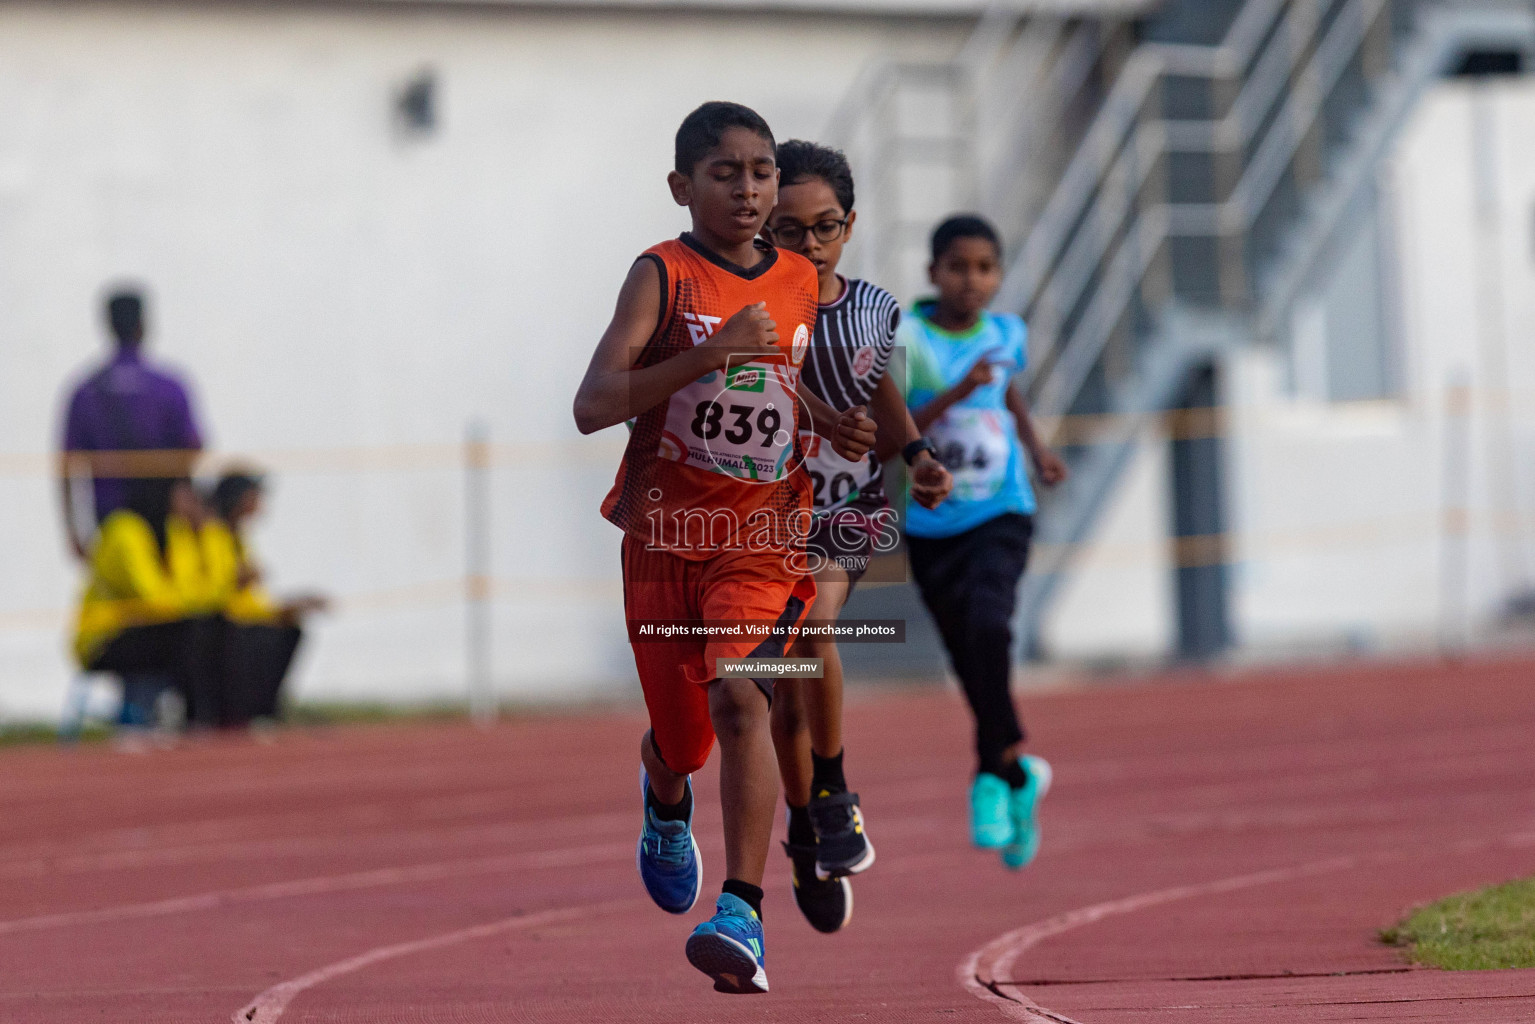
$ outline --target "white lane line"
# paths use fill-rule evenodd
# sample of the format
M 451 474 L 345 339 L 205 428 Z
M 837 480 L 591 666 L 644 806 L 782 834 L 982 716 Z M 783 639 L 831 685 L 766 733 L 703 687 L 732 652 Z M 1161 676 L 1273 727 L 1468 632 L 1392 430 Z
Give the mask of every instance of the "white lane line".
M 61 912 L 0 921 L 0 936 L 52 929 L 161 917 L 266 901 L 433 881 L 470 875 L 558 868 L 609 861 L 632 862 L 634 842 L 628 840 L 478 858 L 469 858 L 313 877 L 84 910 Z M 909 831 L 925 835 L 934 824 L 924 819 L 892 830 L 898 835 Z M 714 853 L 718 843 L 704 843 L 704 848 Z
M 503 832 L 519 834 L 534 826 L 545 833 L 564 831 L 596 832 L 631 827 L 633 811 L 611 811 L 529 821 L 440 823 L 425 819 L 402 824 L 371 805 L 324 820 L 328 826 L 352 824 L 359 829 L 318 834 L 313 831 L 315 815 L 255 819 L 235 818 L 209 827 L 195 826 L 155 829 L 121 829 L 91 837 L 92 841 L 116 843 L 97 849 L 77 850 L 62 842 L 31 844 L 32 854 L 0 844 L 0 878 L 40 877 L 58 873 L 124 869 L 175 864 L 328 852 L 339 846 L 353 846 L 361 842 L 417 847 L 460 841 L 491 841 Z M 881 801 L 881 807 L 903 807 L 933 800 L 951 801 L 958 790 L 955 783 L 921 779 L 925 786 L 911 784 L 903 777 L 888 785 L 901 797 Z M 466 800 L 447 800 L 440 806 L 456 813 L 494 805 L 498 810 L 508 802 L 499 797 L 493 802 L 477 796 Z M 299 830 L 284 839 L 255 839 L 246 835 L 250 820 L 264 828 Z M 159 832 L 177 832 L 201 835 L 157 847 L 151 841 Z M 218 838 L 221 832 L 237 833 L 235 838 Z
M 281 1017 L 292 1000 L 305 991 L 338 977 L 384 961 L 517 930 L 555 923 L 633 905 L 640 905 L 638 900 L 620 900 L 519 915 L 422 939 L 381 946 L 319 968 L 264 990 L 231 1018 L 233 1024 L 273 1024 Z
M 491 843 L 524 838 L 528 825 L 519 821 L 441 826 L 424 823 L 415 826 L 318 835 L 297 835 L 276 839 L 246 839 L 228 842 L 191 843 L 162 847 L 148 847 L 75 854 L 58 854 L 17 861 L 0 861 L 0 878 L 19 878 L 212 862 L 227 863 L 238 858 L 268 860 L 276 857 L 327 854 L 339 848 L 353 849 L 361 843 L 401 853 L 459 843 Z M 610 814 L 535 821 L 541 833 L 572 832 L 599 833 L 632 822 L 633 814 Z
M 1396 851 L 1332 858 L 1211 881 L 1166 888 L 1086 906 L 1007 932 L 969 954 L 956 968 L 955 979 L 959 985 L 974 996 L 997 1006 L 1004 1016 L 1019 1021 L 1051 1021 L 1060 1024 L 1081 1024 L 1060 1013 L 1041 1006 L 1009 982 L 1018 957 L 1044 940 L 1107 918 L 1191 898 L 1220 894 L 1358 868 L 1363 866 L 1408 858 L 1406 853 Z M 1498 847 L 1518 848 L 1535 845 L 1535 832 L 1523 831 L 1490 840 L 1469 840 L 1448 848 L 1451 855 L 1462 855 Z M 1012 990 L 1009 996 L 996 990 L 1004 987 Z
M 484 858 L 452 860 L 411 866 L 379 869 L 294 880 L 90 910 L 58 913 L 0 921 L 0 935 L 162 916 L 278 899 L 309 896 L 507 871 L 562 867 L 633 858 L 633 841 L 626 841 Z
M 1001 995 L 991 985 L 1009 980 L 1017 958 L 1028 949 L 1049 938 L 1113 916 L 1122 915 L 1189 898 L 1219 894 L 1354 868 L 1373 858 L 1341 857 L 1232 877 L 1208 882 L 1171 887 L 1082 907 L 1006 933 L 969 954 L 956 969 L 956 982 L 976 997 L 995 1004 L 1006 1018 L 1027 1021 L 1047 1020 L 1067 1024 L 1079 1024 L 1070 1018 L 1041 1006 L 1016 989 L 1013 996 Z
M 0 935 L 159 917 L 214 909 L 235 905 L 440 880 L 478 874 L 558 868 L 609 861 L 632 862 L 634 843 L 627 840 L 480 858 L 450 860 L 403 867 L 393 867 L 263 884 L 249 887 L 218 890 L 179 897 L 5 920 L 0 920 Z M 926 834 L 934 824 L 924 819 L 909 831 Z M 717 841 L 700 844 L 709 852 L 720 852 Z M 897 864 L 892 870 L 897 874 L 903 869 Z
M 1005 933 L 968 955 L 956 969 L 956 981 L 974 996 L 997 1005 L 1003 1015 L 1015 1020 L 1034 1021 L 1045 1020 L 1069 1024 L 1079 1024 L 1067 1016 L 1038 1005 L 1015 987 L 1013 997 L 1000 994 L 991 985 L 1009 980 L 1016 960 L 1023 952 L 1047 939 L 1112 916 L 1126 914 L 1185 899 L 1219 894 L 1354 868 L 1372 858 L 1339 857 L 1296 866 L 1280 868 L 1201 883 L 1171 887 L 1082 907 Z

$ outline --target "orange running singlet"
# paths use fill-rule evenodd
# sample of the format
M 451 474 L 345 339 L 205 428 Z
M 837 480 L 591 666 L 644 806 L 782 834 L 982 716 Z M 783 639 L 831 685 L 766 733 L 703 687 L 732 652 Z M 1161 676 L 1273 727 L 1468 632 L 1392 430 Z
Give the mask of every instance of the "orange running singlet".
M 712 373 L 681 388 L 667 400 L 637 417 L 614 486 L 603 503 L 602 514 L 645 546 L 693 560 L 708 559 L 723 550 L 797 551 L 809 529 L 809 483 L 799 442 L 798 379 L 816 321 L 818 286 L 814 266 L 802 257 L 759 243 L 761 258 L 750 270 L 728 262 L 685 235 L 649 248 L 640 258 L 654 260 L 661 278 L 662 306 L 654 334 L 634 362 L 637 367 L 653 366 L 702 342 L 744 306 L 763 301 L 780 337 L 777 354 Z

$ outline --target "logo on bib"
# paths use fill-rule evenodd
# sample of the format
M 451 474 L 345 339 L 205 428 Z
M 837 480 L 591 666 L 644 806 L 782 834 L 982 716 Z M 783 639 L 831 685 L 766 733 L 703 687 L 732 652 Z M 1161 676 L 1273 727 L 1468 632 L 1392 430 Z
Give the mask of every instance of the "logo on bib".
M 766 384 L 766 374 L 762 368 L 748 365 L 730 370 L 726 385 L 726 390 L 739 391 L 763 392 Z
M 806 325 L 802 324 L 797 327 L 792 341 L 791 358 L 795 365 L 801 364 L 809 345 L 810 333 Z
M 852 370 L 855 376 L 861 377 L 866 376 L 873 368 L 875 360 L 875 353 L 873 345 L 861 347 L 852 357 Z

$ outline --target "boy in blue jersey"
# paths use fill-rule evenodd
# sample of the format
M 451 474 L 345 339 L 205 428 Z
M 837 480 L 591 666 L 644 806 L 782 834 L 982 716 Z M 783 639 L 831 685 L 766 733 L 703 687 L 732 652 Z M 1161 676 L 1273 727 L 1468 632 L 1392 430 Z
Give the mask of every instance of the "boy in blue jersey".
M 994 229 L 977 216 L 956 216 L 941 223 L 932 235 L 930 277 L 938 298 L 919 303 L 901 325 L 899 339 L 908 352 L 910 411 L 918 429 L 931 438 L 954 480 L 949 500 L 933 509 L 914 504 L 908 510 L 907 539 L 913 576 L 937 625 L 976 722 L 977 768 L 970 799 L 972 839 L 978 848 L 1000 849 L 1003 863 L 1017 870 L 1032 861 L 1039 847 L 1037 805 L 1050 783 L 1050 766 L 1040 757 L 1022 754 L 1024 735 L 1010 694 L 1011 622 L 1018 584 L 1027 560 L 1035 502 L 1024 460 L 1028 456 L 1041 482 L 1050 487 L 1066 479 L 1066 465 L 1037 437 L 1024 396 L 1012 379 L 1027 365 L 1026 329 L 1020 317 L 986 310 L 1002 282 L 1001 245 Z

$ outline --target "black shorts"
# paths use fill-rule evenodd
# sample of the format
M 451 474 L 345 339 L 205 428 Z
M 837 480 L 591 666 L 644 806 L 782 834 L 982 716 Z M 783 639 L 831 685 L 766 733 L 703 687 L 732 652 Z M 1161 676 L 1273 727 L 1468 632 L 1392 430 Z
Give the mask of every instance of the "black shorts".
M 850 506 L 844 506 L 816 516 L 806 543 L 808 561 L 812 574 L 828 563 L 835 564 L 847 573 L 850 589 L 866 573 L 873 552 L 874 540 L 880 521 L 872 518 L 864 511 Z

